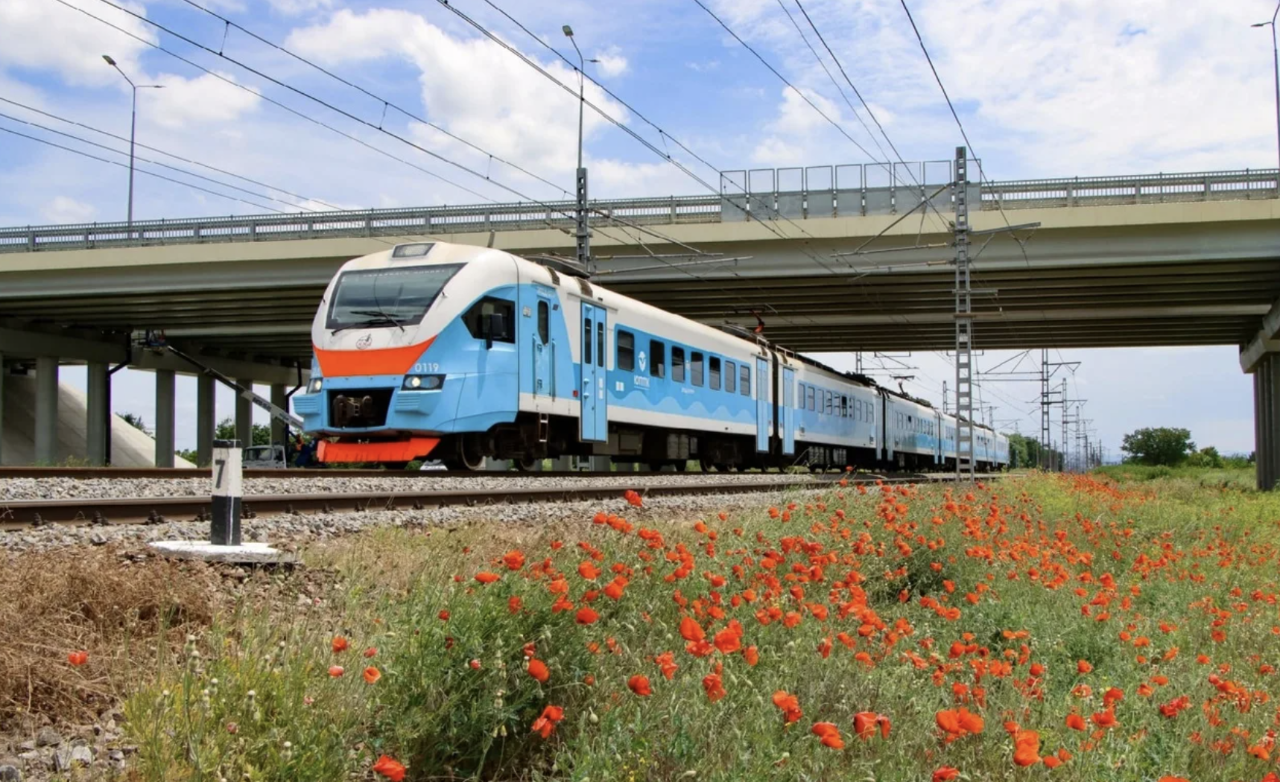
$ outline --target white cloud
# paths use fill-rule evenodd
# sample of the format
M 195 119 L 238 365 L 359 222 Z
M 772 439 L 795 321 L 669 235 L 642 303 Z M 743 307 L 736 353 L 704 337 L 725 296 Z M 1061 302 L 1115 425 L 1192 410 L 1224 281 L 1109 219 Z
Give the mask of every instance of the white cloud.
M 279 14 L 287 16 L 295 16 L 305 13 L 314 13 L 332 8 L 333 0 L 268 0 L 272 10 Z
M 411 12 L 381 9 L 358 14 L 345 9 L 335 13 L 327 23 L 293 31 L 286 42 L 291 49 L 330 66 L 393 57 L 410 62 L 421 71 L 420 90 L 428 118 L 477 145 L 540 174 L 572 171 L 576 163 L 577 106 L 575 97 L 487 39 L 456 38 Z M 427 128 L 415 125 L 413 133 L 424 144 L 453 156 L 464 155 L 479 165 L 487 165 L 485 158 Z M 626 121 L 626 112 L 589 83 L 586 89 L 587 98 L 619 121 Z M 564 84 L 576 87 L 575 71 L 561 63 L 540 61 L 541 66 Z M 608 123 L 588 108 L 585 119 L 585 136 L 591 140 Z M 569 184 L 564 175 L 553 179 Z
M 82 202 L 69 197 L 60 195 L 54 198 L 42 207 L 40 214 L 46 223 L 57 224 L 89 223 L 96 214 L 97 210 L 93 205 Z
M 624 74 L 628 69 L 628 59 L 621 54 L 621 50 L 616 46 L 611 46 L 606 50 L 596 53 L 594 58 L 598 61 L 597 65 L 601 75 L 607 78 L 615 77 Z
M 115 31 L 84 14 L 48 0 L 4 0 L 0 5 L 0 30 L 3 34 L 0 49 L 0 70 L 16 67 L 25 69 L 54 71 L 68 84 L 82 86 L 125 85 L 124 81 L 102 58 L 103 53 L 111 55 L 130 78 L 139 74 L 138 55 L 146 48 L 145 44 Z M 89 0 L 66 0 L 69 4 L 80 7 L 145 40 L 154 41 L 155 37 L 150 28 L 139 20 L 109 6 Z M 135 3 L 121 2 L 122 6 L 143 14 L 143 7 Z
M 171 74 L 161 74 L 155 78 L 165 89 L 140 91 L 140 101 L 147 105 L 147 116 L 162 126 L 170 129 L 193 125 L 203 127 L 215 123 L 232 121 L 255 109 L 261 101 L 255 92 L 248 92 L 230 85 L 208 73 L 191 79 Z M 235 80 L 227 73 L 218 73 L 223 77 Z

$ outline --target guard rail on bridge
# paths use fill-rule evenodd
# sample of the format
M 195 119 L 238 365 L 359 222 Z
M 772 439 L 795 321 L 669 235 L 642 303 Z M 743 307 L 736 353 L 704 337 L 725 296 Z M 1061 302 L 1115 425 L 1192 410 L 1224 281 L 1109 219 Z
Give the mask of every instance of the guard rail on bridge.
M 0 253 L 159 245 L 322 238 L 434 235 L 465 232 L 501 232 L 551 227 L 572 234 L 574 201 L 302 213 L 144 221 L 0 229 Z M 948 161 L 889 166 L 878 164 L 723 172 L 721 195 L 601 200 L 591 201 L 594 226 L 606 229 L 615 218 L 646 225 L 764 220 L 820 219 L 829 217 L 902 213 L 919 204 L 922 197 L 946 188 L 931 201 L 934 209 L 951 211 L 950 170 Z M 983 210 L 1088 206 L 1279 198 L 1277 169 L 989 182 L 973 189 Z

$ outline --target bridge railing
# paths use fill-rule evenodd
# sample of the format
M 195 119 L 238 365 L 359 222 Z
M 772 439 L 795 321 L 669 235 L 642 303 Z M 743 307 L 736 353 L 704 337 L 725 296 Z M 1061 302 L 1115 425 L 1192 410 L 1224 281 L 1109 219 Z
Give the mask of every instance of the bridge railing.
M 323 238 L 356 238 L 421 236 L 544 229 L 573 232 L 573 201 L 548 202 L 299 213 L 87 224 L 0 228 L 0 253 L 160 245 Z M 719 195 L 600 200 L 591 201 L 593 229 L 606 233 L 620 221 L 649 225 L 776 220 L 801 220 L 863 215 L 902 214 L 931 195 L 929 208 L 945 214 L 952 210 L 951 161 L 928 161 L 923 163 L 846 165 L 722 172 Z M 1280 173 L 1274 169 L 1152 175 L 1004 181 L 971 186 L 970 199 L 984 210 L 1278 198 Z

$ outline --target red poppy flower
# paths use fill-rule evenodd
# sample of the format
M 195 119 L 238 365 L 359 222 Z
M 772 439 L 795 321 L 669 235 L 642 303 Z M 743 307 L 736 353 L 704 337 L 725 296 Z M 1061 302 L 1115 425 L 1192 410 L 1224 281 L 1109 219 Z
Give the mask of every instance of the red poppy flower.
M 1087 727 L 1084 718 L 1078 714 L 1072 713 L 1066 718 L 1066 726 L 1071 729 L 1078 731 L 1084 731 Z
M 582 625 L 589 625 L 595 623 L 599 618 L 599 614 L 588 606 L 578 609 L 575 615 L 575 623 Z
M 331 648 L 334 653 L 339 653 L 349 648 L 349 642 L 344 636 L 336 636 L 332 639 Z
M 365 681 L 369 684 L 374 684 L 382 677 L 380 672 L 376 667 L 370 666 L 365 668 L 362 675 Z
M 393 782 L 402 782 L 406 773 L 406 767 L 402 764 L 386 755 L 382 755 L 372 767 L 373 772 L 385 777 Z
M 87 663 L 88 659 L 88 653 L 81 650 L 68 653 L 67 658 L 70 665 L 77 667 L 81 666 Z
M 374 647 L 368 647 L 363 653 L 364 658 L 371 658 L 375 657 L 377 653 L 377 649 Z
M 681 620 L 679 627 L 680 634 L 686 641 L 691 642 L 701 641 L 705 639 L 705 632 L 698 622 L 686 614 Z
M 525 563 L 525 557 L 523 553 L 517 550 L 514 550 L 506 553 L 503 557 L 503 562 L 507 568 L 513 571 L 521 570 Z
M 822 744 L 830 748 L 839 750 L 844 748 L 844 744 L 837 727 L 834 723 L 826 722 L 818 722 L 813 725 L 811 729 L 812 733 L 820 738 Z
M 865 740 L 873 738 L 878 727 L 883 738 L 888 738 L 891 727 L 890 721 L 886 716 L 871 712 L 860 712 L 854 715 L 854 733 L 861 739 Z
M 656 656 L 654 660 L 659 666 L 663 675 L 667 680 L 671 680 L 679 666 L 674 661 L 674 656 L 673 652 L 668 651 Z
M 1093 671 L 1093 666 L 1088 661 L 1080 660 L 1077 664 L 1077 670 L 1079 674 L 1087 674 Z
M 499 580 L 500 576 L 499 574 L 487 571 L 483 571 L 475 575 L 475 580 L 483 584 L 490 584 Z
M 563 719 L 564 713 L 562 707 L 551 705 L 547 705 L 539 716 L 532 725 L 532 732 L 538 733 L 545 739 L 549 738 L 556 724 Z
M 589 560 L 585 560 L 579 564 L 577 570 L 580 576 L 587 580 L 594 580 L 599 576 L 600 572 L 599 568 L 595 564 Z
M 1041 758 L 1039 753 L 1040 745 L 1040 740 L 1037 732 L 1029 730 L 1019 730 L 1014 736 L 1015 747 L 1014 758 L 1015 764 L 1022 767 L 1034 765 L 1040 762 Z
M 522 608 L 522 599 L 518 596 L 511 596 L 508 600 L 508 609 L 511 614 L 516 614 L 520 612 Z
M 329 668 L 328 672 L 331 677 L 336 678 L 340 677 L 344 674 L 345 670 L 342 666 L 334 665 Z
M 643 675 L 637 674 L 630 677 L 628 681 L 628 686 L 631 691 L 639 696 L 646 697 L 652 695 L 649 679 Z
M 743 652 L 743 656 L 748 665 L 753 667 L 758 663 L 759 655 L 757 648 L 753 645 L 746 648 Z
M 785 723 L 792 723 L 798 721 L 803 716 L 796 696 L 781 690 L 774 692 L 772 698 L 774 705 L 783 711 Z
M 719 630 L 714 636 L 713 642 L 716 648 L 723 654 L 730 654 L 741 649 L 741 640 L 740 635 L 736 633 L 730 628 Z
M 949 782 L 956 779 L 959 775 L 959 770 L 953 767 L 943 766 L 934 771 L 932 777 L 932 782 Z
M 531 659 L 528 664 L 527 671 L 533 678 L 541 683 L 545 683 L 549 679 L 550 673 L 549 669 L 543 661 L 536 659 Z
M 716 672 L 703 677 L 702 684 L 705 692 L 710 702 L 714 703 L 726 696 L 727 693 L 723 686 L 723 681 L 720 674 Z

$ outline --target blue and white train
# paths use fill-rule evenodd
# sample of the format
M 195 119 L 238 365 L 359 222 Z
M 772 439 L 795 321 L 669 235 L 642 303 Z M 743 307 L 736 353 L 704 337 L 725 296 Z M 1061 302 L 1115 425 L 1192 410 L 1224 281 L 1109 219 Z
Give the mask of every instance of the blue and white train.
M 404 244 L 347 262 L 327 287 L 312 327 L 314 354 L 310 384 L 293 402 L 309 433 L 319 437 L 318 460 L 328 463 L 375 462 L 398 466 L 422 458 L 440 459 L 454 469 L 480 469 L 486 456 L 512 460 L 526 470 L 545 456 L 609 456 L 613 461 L 682 468 L 691 459 L 718 470 L 790 466 L 943 469 L 954 465 L 956 420 L 923 402 L 881 387 L 866 377 L 837 372 L 749 333 L 716 329 L 612 292 L 578 276 L 498 250 L 441 243 Z M 974 450 L 980 470 L 996 469 L 1008 463 L 1008 438 L 976 425 Z

